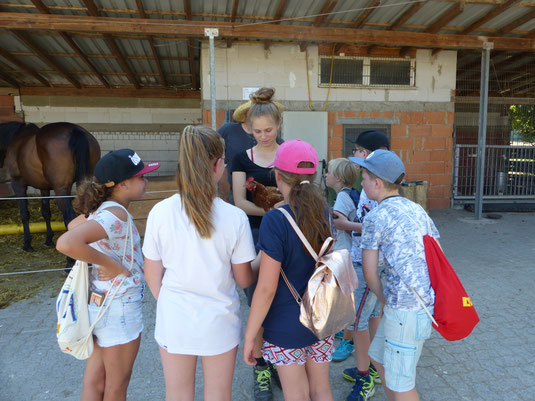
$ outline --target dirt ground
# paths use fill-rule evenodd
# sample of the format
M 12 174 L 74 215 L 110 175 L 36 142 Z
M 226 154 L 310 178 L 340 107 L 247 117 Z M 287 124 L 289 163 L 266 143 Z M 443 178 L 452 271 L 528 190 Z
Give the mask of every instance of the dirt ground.
M 45 233 L 40 234 L 32 234 L 32 240 L 33 252 L 22 252 L 23 235 L 0 235 L 0 273 L 61 268 L 65 267 L 66 262 L 65 257 L 53 248 L 44 247 Z M 33 297 L 43 289 L 48 287 L 50 291 L 45 291 L 52 296 L 57 295 L 65 279 L 63 271 L 49 272 L 4 276 L 0 276 L 0 309 L 6 308 L 13 302 Z M 16 201 L 1 201 L 0 206 L 0 225 L 7 224 L 21 224 L 18 207 Z M 44 221 L 40 212 L 40 201 L 30 201 L 30 222 Z M 52 221 L 62 221 L 62 217 L 53 200 L 51 203 Z M 54 238 L 55 242 L 61 233 L 55 233 Z

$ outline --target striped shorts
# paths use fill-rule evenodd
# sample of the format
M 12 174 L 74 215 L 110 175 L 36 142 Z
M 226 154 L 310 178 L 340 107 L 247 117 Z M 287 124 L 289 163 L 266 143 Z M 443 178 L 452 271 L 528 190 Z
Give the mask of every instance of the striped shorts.
M 288 365 L 295 363 L 303 366 L 309 358 L 316 363 L 330 362 L 332 359 L 332 354 L 334 351 L 334 337 L 330 336 L 311 345 L 301 348 L 282 348 L 265 341 L 264 340 L 262 351 L 263 358 L 268 361 L 277 366 Z

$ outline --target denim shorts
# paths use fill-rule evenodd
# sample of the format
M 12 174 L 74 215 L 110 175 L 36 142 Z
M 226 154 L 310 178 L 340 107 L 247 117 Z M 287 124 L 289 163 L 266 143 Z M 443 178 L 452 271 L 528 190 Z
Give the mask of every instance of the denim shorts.
M 296 363 L 299 365 L 304 365 L 309 358 L 315 363 L 329 363 L 332 359 L 332 354 L 334 351 L 334 337 L 330 336 L 311 345 L 306 347 L 293 349 L 289 348 L 282 348 L 265 341 L 264 341 L 262 349 L 262 355 L 265 360 L 277 366 L 290 365 Z
M 405 392 L 415 388 L 416 366 L 422 351 L 425 340 L 429 338 L 431 333 L 431 321 L 425 310 L 409 311 L 398 310 L 385 306 L 384 313 L 375 336 L 369 349 L 369 356 L 374 360 L 384 365 L 386 386 L 391 390 L 397 392 Z M 433 306 L 428 310 L 433 314 Z
M 143 329 L 142 314 L 142 309 L 143 289 L 135 288 L 128 290 L 124 295 L 115 297 L 108 309 L 94 327 L 93 334 L 97 340 L 97 344 L 101 347 L 109 347 L 128 343 L 138 338 Z M 94 321 L 100 308 L 94 304 L 89 304 L 90 324 Z
M 354 291 L 356 314 L 356 318 L 354 322 L 348 329 L 351 330 L 364 331 L 368 329 L 370 317 L 380 317 L 381 306 L 375 294 L 368 287 L 363 275 L 362 264 L 358 262 L 353 262 L 353 265 L 357 274 L 359 287 Z

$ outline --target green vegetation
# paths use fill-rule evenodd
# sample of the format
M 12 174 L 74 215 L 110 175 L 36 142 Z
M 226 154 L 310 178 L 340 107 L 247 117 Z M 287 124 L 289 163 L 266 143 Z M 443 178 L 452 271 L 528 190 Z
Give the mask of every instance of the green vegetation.
M 514 133 L 519 135 L 525 142 L 535 143 L 535 105 L 511 105 L 510 108 L 510 114 L 512 129 Z

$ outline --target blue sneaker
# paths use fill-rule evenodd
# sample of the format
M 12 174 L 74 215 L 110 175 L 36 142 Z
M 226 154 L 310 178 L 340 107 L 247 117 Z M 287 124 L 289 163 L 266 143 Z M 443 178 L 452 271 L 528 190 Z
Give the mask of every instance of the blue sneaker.
M 354 344 L 350 344 L 350 340 L 346 340 L 342 339 L 332 355 L 332 360 L 335 362 L 340 362 L 345 360 L 353 353 L 354 349 Z
M 344 330 L 340 330 L 342 331 L 337 332 L 334 336 L 335 339 L 343 339 L 344 335 Z
M 368 375 L 364 377 L 360 375 L 357 375 L 355 383 L 351 392 L 346 399 L 346 401 L 366 401 L 374 395 L 375 391 L 375 386 L 372 378 Z
M 355 366 L 354 368 L 350 368 L 343 370 L 342 374 L 343 378 L 351 382 L 355 382 L 358 372 L 357 374 L 357 369 Z M 371 377 L 375 384 L 381 384 L 382 382 L 380 377 L 376 369 L 373 364 L 370 363 L 369 371 L 370 377 Z

